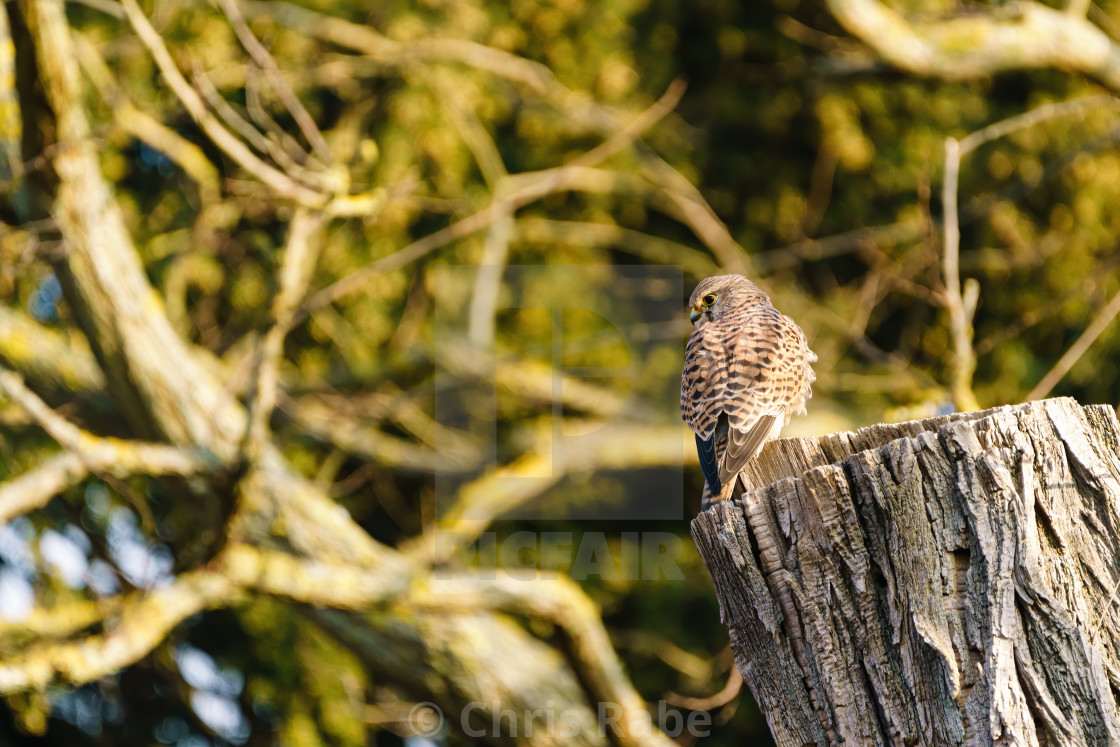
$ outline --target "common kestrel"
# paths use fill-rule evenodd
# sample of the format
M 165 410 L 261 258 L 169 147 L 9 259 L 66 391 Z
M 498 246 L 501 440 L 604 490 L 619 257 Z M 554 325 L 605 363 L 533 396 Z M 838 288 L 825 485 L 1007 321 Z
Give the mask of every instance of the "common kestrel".
M 708 488 L 701 507 L 706 509 L 713 501 L 731 499 L 738 473 L 768 440 L 775 439 L 794 414 L 804 414 L 815 376 L 810 364 L 817 360 L 798 324 L 772 307 L 769 296 L 742 275 L 731 274 L 707 278 L 697 286 L 690 299 L 690 319 L 696 328 L 687 343 L 681 390 L 681 415 L 695 436 L 700 463 Z

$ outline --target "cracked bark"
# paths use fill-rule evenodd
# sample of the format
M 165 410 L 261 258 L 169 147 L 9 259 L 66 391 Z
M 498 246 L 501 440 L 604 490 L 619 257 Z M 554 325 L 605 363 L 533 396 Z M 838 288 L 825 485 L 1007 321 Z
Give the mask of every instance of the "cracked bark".
M 715 585 L 738 666 L 765 715 L 778 745 L 834 744 L 1120 745 L 1120 596 L 1120 424 L 1112 408 L 1055 399 L 838 434 L 774 442 L 743 475 L 747 490 L 737 501 L 718 505 L 692 521 L 693 536 Z

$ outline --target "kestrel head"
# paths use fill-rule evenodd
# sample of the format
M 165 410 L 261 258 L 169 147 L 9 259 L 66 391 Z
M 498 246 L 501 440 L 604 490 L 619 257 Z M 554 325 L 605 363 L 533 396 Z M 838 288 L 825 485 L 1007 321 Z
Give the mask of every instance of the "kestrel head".
M 731 274 L 711 277 L 704 280 L 697 286 L 690 298 L 690 319 L 697 328 L 706 323 L 717 320 L 728 310 L 746 304 L 769 303 L 769 297 L 746 277 L 736 274 Z

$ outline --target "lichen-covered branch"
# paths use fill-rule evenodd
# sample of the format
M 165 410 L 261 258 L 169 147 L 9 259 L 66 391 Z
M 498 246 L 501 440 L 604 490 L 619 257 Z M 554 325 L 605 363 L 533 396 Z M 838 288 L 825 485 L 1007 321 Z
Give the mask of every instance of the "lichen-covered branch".
M 197 364 L 160 309 L 162 305 L 147 280 L 118 206 L 100 173 L 100 165 L 83 108 L 79 72 L 61 0 L 28 0 L 22 5 L 35 44 L 41 84 L 54 113 L 58 139 L 67 146 L 57 149 L 52 162 L 58 177 L 54 216 L 69 245 L 69 251 L 55 266 L 66 297 L 94 351 L 116 403 L 135 432 L 147 438 L 164 437 L 176 444 L 203 444 L 222 459 L 232 459 L 239 436 L 244 433 L 243 417 L 208 372 Z
M 547 620 L 559 626 L 571 643 L 573 659 L 597 702 L 609 705 L 616 740 L 623 745 L 669 745 L 673 743 L 654 729 L 643 701 L 627 679 L 593 604 L 576 584 L 564 578 L 525 580 L 506 575 L 493 580 L 461 575 L 437 579 L 410 571 L 387 573 L 336 561 L 316 561 L 233 543 L 205 568 L 182 575 L 168 587 L 95 604 L 67 605 L 43 613 L 22 630 L 0 629 L 0 636 L 34 629 L 44 640 L 0 665 L 0 694 L 41 687 L 59 681 L 82 684 L 138 660 L 158 644 L 174 625 L 198 611 L 240 603 L 253 593 L 273 595 L 320 608 L 361 611 L 390 605 L 395 617 L 383 619 L 383 611 L 356 619 L 333 613 L 318 613 L 315 617 L 393 678 L 416 685 L 398 664 L 391 646 L 374 655 L 368 650 L 369 641 L 394 639 L 412 628 L 431 648 L 453 643 L 463 631 L 472 630 L 486 640 L 523 652 L 521 656 L 494 658 L 491 650 L 474 651 L 492 666 L 499 661 L 515 661 L 524 673 L 527 661 L 543 657 L 541 688 L 555 688 L 573 703 L 579 703 L 578 694 L 566 691 L 575 681 L 548 647 L 513 631 L 508 621 L 479 614 L 497 611 Z M 476 707 L 509 709 L 522 698 L 532 704 L 538 693 L 509 691 L 499 702 L 490 688 L 459 700 L 445 702 L 449 712 Z M 605 736 L 591 709 L 580 704 L 565 713 L 579 714 L 584 723 L 575 743 L 601 744 Z M 111 619 L 105 632 L 77 640 L 48 640 Z M 491 674 L 491 687 L 509 688 L 502 675 Z M 462 665 L 471 658 L 454 643 L 454 653 Z M 451 662 L 434 657 L 429 664 L 437 669 Z M 443 670 L 440 674 L 457 679 L 462 674 Z M 555 735 L 542 728 L 540 738 L 552 739 Z M 507 635 L 492 636 L 495 625 Z
M 103 470 L 121 476 L 142 473 L 157 475 L 174 475 L 185 477 L 210 471 L 216 466 L 215 460 L 206 458 L 205 454 L 158 444 L 137 443 L 115 438 L 98 437 L 81 430 L 50 409 L 41 399 L 27 388 L 18 374 L 0 367 L 0 388 L 30 414 L 60 445 L 81 457 L 90 468 Z
M 95 360 L 81 339 L 71 339 L 58 331 L 36 322 L 23 313 L 5 306 L 0 306 L 0 356 L 8 367 L 15 369 L 34 382 L 51 385 L 75 392 L 96 391 L 105 386 L 104 377 Z
M 171 475 L 185 477 L 212 472 L 218 466 L 216 460 L 201 451 L 97 436 L 84 432 L 53 411 L 36 395 L 27 388 L 18 374 L 0 367 L 0 389 L 27 411 L 36 422 L 68 452 L 50 458 L 31 470 L 0 485 L 0 523 L 42 505 L 59 492 L 80 482 L 91 472 L 109 474 L 119 478 L 140 474 L 155 476 Z
M 149 592 L 139 592 L 116 608 L 119 613 L 104 632 L 76 641 L 48 642 L 29 646 L 19 655 L 6 657 L 0 664 L 0 693 L 11 693 L 26 690 L 41 690 L 55 681 L 82 684 L 113 673 L 141 658 L 163 641 L 172 628 L 193 614 L 217 606 L 228 604 L 238 590 L 226 577 L 208 570 L 200 570 L 182 575 L 171 585 Z

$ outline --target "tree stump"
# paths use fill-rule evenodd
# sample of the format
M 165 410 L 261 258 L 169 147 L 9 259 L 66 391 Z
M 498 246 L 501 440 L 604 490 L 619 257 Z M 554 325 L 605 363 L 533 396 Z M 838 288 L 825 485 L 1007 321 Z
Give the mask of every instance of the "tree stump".
M 830 435 L 773 442 L 740 477 L 747 488 L 739 500 L 718 504 L 692 521 L 692 535 L 714 582 L 738 668 L 756 698 L 778 745 L 1120 745 L 1120 424 L 1111 406 L 1081 406 L 1071 399 L 1054 399 Z

